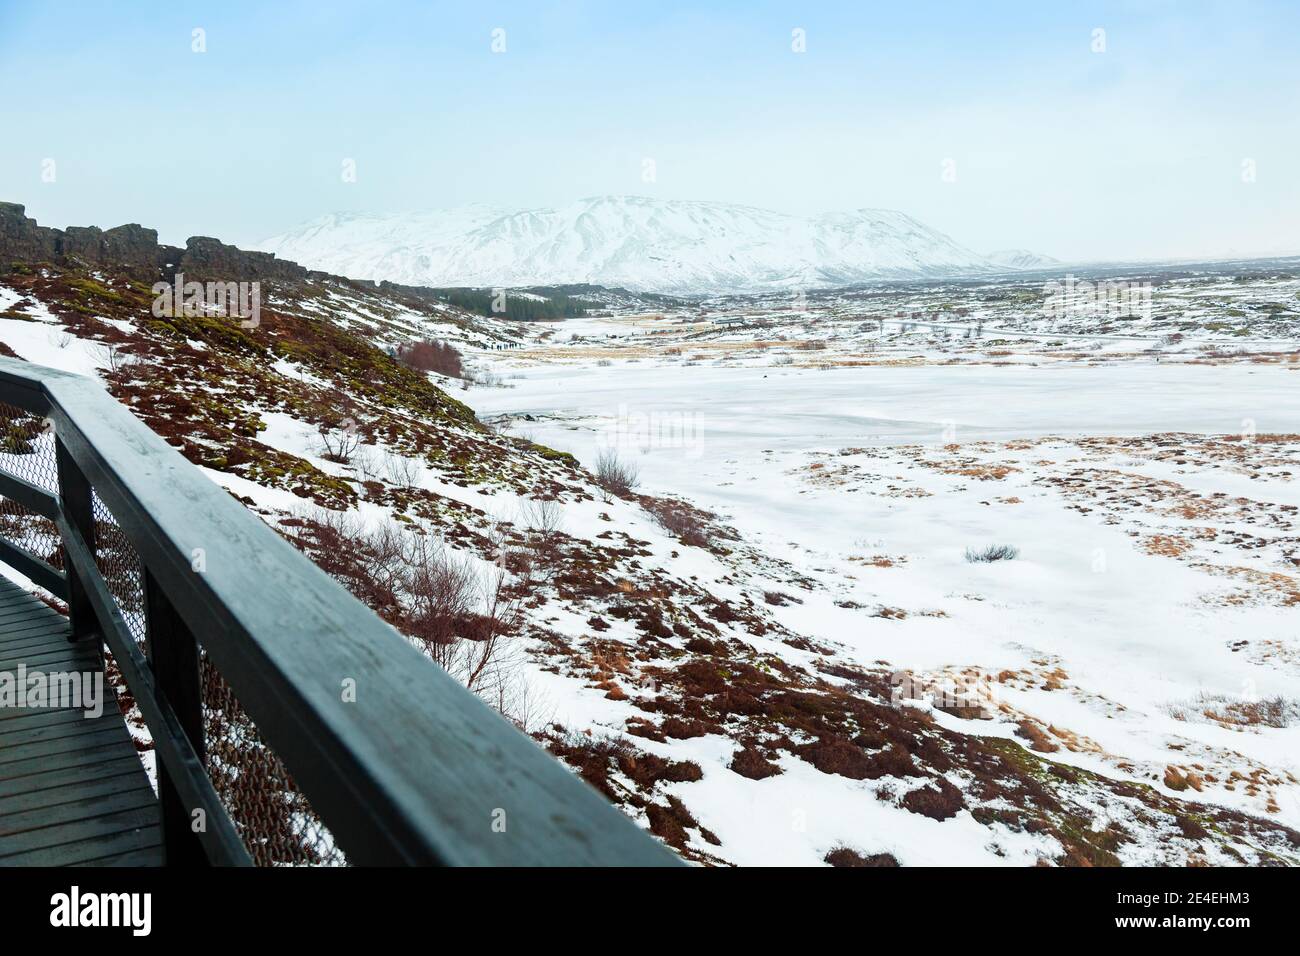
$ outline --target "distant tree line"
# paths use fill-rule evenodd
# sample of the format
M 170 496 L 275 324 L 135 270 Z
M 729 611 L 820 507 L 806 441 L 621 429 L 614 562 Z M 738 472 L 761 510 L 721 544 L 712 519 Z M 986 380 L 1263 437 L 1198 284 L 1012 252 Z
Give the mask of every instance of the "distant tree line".
M 490 317 L 501 317 L 517 321 L 526 322 L 585 317 L 588 308 L 596 307 L 595 303 L 558 293 L 544 293 L 539 291 L 537 295 L 548 295 L 544 299 L 503 291 L 456 288 L 433 290 L 437 297 L 447 303 L 470 312 Z

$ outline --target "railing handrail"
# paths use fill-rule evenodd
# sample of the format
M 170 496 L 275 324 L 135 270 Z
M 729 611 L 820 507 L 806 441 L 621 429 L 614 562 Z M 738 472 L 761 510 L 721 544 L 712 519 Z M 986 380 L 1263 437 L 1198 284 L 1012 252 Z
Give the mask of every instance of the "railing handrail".
M 678 862 L 666 849 L 427 658 L 278 534 L 163 441 L 92 379 L 0 356 L 0 400 L 51 419 L 59 444 L 112 512 L 151 578 L 207 653 L 352 862 L 386 864 L 519 865 L 657 865 Z M 76 564 L 77 530 L 61 506 L 59 524 L 68 557 Z M 355 700 L 344 694 L 347 680 L 355 681 Z

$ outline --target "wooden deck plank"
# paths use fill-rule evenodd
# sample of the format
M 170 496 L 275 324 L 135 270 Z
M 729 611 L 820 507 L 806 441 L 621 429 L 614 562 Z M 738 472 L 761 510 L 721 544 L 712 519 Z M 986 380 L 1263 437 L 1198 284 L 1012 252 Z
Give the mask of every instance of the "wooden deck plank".
M 15 647 L 42 642 L 52 647 L 62 645 L 80 649 L 99 650 L 93 644 L 69 641 L 67 624 L 42 624 L 15 631 L 8 631 L 0 627 L 0 648 Z
M 99 866 L 101 861 L 126 853 L 141 853 L 152 851 L 152 862 L 129 864 L 140 866 L 162 866 L 163 852 L 156 829 L 150 830 L 127 831 L 109 836 L 74 842 L 56 847 L 13 856 L 0 862 L 0 865 L 39 866 Z
M 28 675 L 36 671 L 49 673 L 54 672 L 83 671 L 92 672 L 100 670 L 98 657 L 89 656 L 70 644 L 61 648 L 49 649 L 43 648 L 19 655 L 0 655 L 0 670 L 16 671 L 20 664 L 25 664 Z
M 85 673 L 90 674 L 100 670 L 99 660 L 95 658 L 87 658 L 72 651 L 40 652 L 19 658 L 8 658 L 0 659 L 0 670 L 17 675 L 21 665 L 25 665 L 29 679 L 34 673 L 52 674 Z
M 157 843 L 143 848 L 120 853 L 87 861 L 67 864 L 74 867 L 158 867 L 163 854 L 163 847 Z
M 88 719 L 80 708 L 0 708 L 0 865 L 93 865 L 120 866 L 161 865 L 162 856 L 158 803 L 111 688 L 105 684 L 102 715 Z M 0 671 L 11 673 L 24 664 L 29 672 L 77 671 L 84 673 L 102 672 L 103 658 L 98 643 L 70 643 L 67 619 L 15 584 L 0 579 Z
M 117 715 L 105 714 L 96 718 L 82 718 L 78 720 L 66 720 L 34 725 L 21 725 L 21 729 L 0 735 L 0 747 L 16 746 L 72 737 L 77 737 L 93 731 L 108 731 L 120 727 L 120 720 Z
M 39 633 L 33 633 L 0 640 L 0 651 L 5 653 L 29 647 L 52 647 L 64 645 L 78 646 L 67 640 L 65 627 L 56 630 L 52 628 L 49 634 Z
M 126 755 L 118 748 L 112 748 L 86 756 L 99 759 L 89 759 L 55 769 L 39 769 L 35 772 L 0 780 L 0 801 L 70 785 L 89 778 L 94 779 L 115 775 L 126 770 L 133 772 L 140 764 L 139 758 L 133 753 Z
M 0 718 L 6 722 L 0 726 L 0 734 L 24 732 L 34 727 L 85 719 L 82 710 L 77 708 L 12 708 Z M 111 718 L 111 713 L 106 706 L 104 715 L 97 719 Z
M 135 758 L 135 749 L 127 750 L 117 741 L 103 745 L 63 754 L 57 762 L 44 757 L 38 757 L 6 764 L 0 764 L 0 792 L 5 781 L 40 773 L 60 767 L 68 768 L 86 766 L 129 754 Z
M 156 808 L 145 811 L 138 810 L 116 815 L 116 819 L 105 817 L 97 821 L 77 823 L 48 828 L 39 839 L 30 833 L 7 839 L 5 843 L 22 840 L 32 845 L 0 855 L 0 866 L 64 866 L 158 843 L 160 839 Z
M 58 786 L 46 785 L 32 792 L 11 795 L 3 798 L 3 811 L 0 815 L 0 823 L 11 814 L 26 812 L 36 808 L 51 807 L 102 794 L 111 794 L 139 788 L 133 767 L 127 767 L 110 776 L 99 776 L 92 772 L 81 778 Z
M 66 632 L 68 625 L 68 619 L 56 614 L 38 613 L 34 611 L 25 613 L 19 616 L 13 616 L 0 623 L 0 636 L 6 639 L 12 634 L 35 629 L 49 630 L 62 629 Z
M 36 609 L 23 609 L 25 610 L 11 612 L 0 620 L 0 626 L 7 631 L 11 629 L 16 630 L 30 625 L 55 626 L 61 623 L 66 624 L 66 619 L 54 613 L 47 614 Z
M 6 746 L 0 750 L 0 769 L 12 764 L 40 758 L 52 758 L 65 753 L 91 749 L 100 746 L 121 746 L 124 728 L 95 729 L 79 734 L 74 738 Z
M 55 847 L 63 844 L 109 836 L 122 832 L 146 829 L 158 825 L 159 812 L 155 803 L 149 806 L 106 813 L 87 819 L 61 823 L 46 827 L 5 834 L 0 842 L 0 864 L 4 864 L 8 857 L 36 850 Z
M 59 635 L 61 639 L 67 642 L 67 622 L 53 621 L 32 621 L 28 620 L 9 628 L 3 628 L 4 640 L 10 643 L 20 643 L 31 638 L 49 637 L 55 635 Z
M 30 833 L 66 824 L 77 823 L 138 809 L 157 809 L 157 801 L 152 791 L 127 790 L 114 793 L 90 795 L 77 800 L 0 816 L 0 840 L 17 834 Z

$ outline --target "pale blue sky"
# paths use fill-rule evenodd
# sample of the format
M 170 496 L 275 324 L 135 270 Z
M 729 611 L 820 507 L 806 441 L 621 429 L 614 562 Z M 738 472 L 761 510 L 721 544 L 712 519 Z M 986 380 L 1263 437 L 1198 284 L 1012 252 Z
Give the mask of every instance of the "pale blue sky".
M 230 2 L 130 3 L 0 0 L 0 194 L 51 225 L 143 222 L 174 243 L 196 232 L 247 245 L 325 212 L 421 210 L 470 202 L 545 206 L 605 192 L 739 202 L 798 213 L 876 206 L 901 209 L 979 251 L 1019 245 L 1068 260 L 1300 252 L 1300 5 L 1286 2 L 1225 2 L 814 3 L 596 3 Z M 807 53 L 791 52 L 791 30 L 806 30 Z M 190 51 L 195 27 L 206 30 L 207 53 Z M 357 161 L 357 182 L 342 182 L 342 159 Z M 506 53 L 492 53 L 492 29 L 505 29 Z M 44 159 L 55 159 L 56 182 L 41 182 Z M 1095 28 L 1105 29 L 1106 52 L 1091 51 Z M 657 182 L 641 179 L 646 157 L 656 162 Z M 956 182 L 942 181 L 943 160 L 955 160 Z M 1256 181 L 1242 182 L 1242 162 L 1255 161 Z

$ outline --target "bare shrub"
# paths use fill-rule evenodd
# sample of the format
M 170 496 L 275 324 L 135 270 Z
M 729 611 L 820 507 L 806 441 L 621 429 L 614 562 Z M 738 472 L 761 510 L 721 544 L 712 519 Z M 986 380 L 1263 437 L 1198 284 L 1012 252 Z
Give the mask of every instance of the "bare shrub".
M 956 815 L 965 806 L 962 792 L 945 778 L 939 777 L 933 785 L 908 792 L 900 801 L 902 806 L 909 811 L 941 821 Z
M 697 513 L 686 504 L 668 499 L 655 499 L 648 507 L 660 527 L 670 534 L 676 537 L 685 545 L 694 547 L 709 548 L 713 544 L 708 525 L 701 522 Z
M 422 470 L 420 462 L 416 459 L 395 453 L 389 453 L 385 456 L 384 465 L 384 470 L 390 482 L 400 489 L 409 491 L 419 487 Z
M 365 535 L 363 549 L 360 562 L 370 579 L 378 583 L 380 587 L 395 594 L 404 588 L 404 561 L 407 551 L 407 532 L 402 530 L 393 521 L 384 521 L 376 530 Z
M 621 461 L 614 449 L 606 449 L 600 453 L 596 461 L 595 470 L 596 483 L 603 493 L 604 500 L 608 503 L 615 497 L 624 497 L 631 493 L 639 482 L 637 469 L 633 465 Z
M 533 735 L 554 721 L 555 706 L 548 706 L 546 700 L 532 687 L 520 668 L 500 667 L 494 672 L 488 685 L 479 689 L 480 696 L 524 733 Z
M 968 547 L 965 552 L 965 561 L 972 563 L 991 563 L 1006 560 L 1013 560 L 1017 558 L 1019 553 L 1018 549 L 1009 545 L 991 545 L 982 549 L 977 550 Z
M 421 372 L 432 372 L 449 377 L 460 378 L 463 374 L 462 356 L 456 348 L 445 342 L 425 340 L 406 344 L 399 347 L 396 353 L 397 360 L 408 367 Z
M 783 773 L 780 766 L 768 760 L 758 748 L 752 745 L 748 745 L 743 747 L 734 754 L 729 769 L 742 776 L 756 780 L 763 779 Z
M 411 608 L 407 618 L 407 630 L 435 661 L 471 691 L 495 690 L 499 696 L 512 655 L 509 640 L 516 632 L 522 618 L 522 592 L 511 587 L 504 554 L 498 556 L 498 561 L 481 570 L 469 559 L 455 555 L 426 537 L 413 535 L 409 546 L 403 591 L 410 596 Z
M 380 473 L 380 464 L 372 446 L 360 445 L 352 455 L 350 461 L 358 477 L 365 482 L 377 479 Z
M 111 374 L 136 363 L 140 359 L 137 355 L 118 345 L 101 343 L 92 348 L 92 354 L 98 363 L 103 364 Z
M 777 591 L 765 591 L 763 595 L 766 604 L 776 606 L 785 606 L 791 603 L 802 604 L 802 600 L 785 593 Z
M 528 499 L 521 504 L 521 522 L 528 532 L 528 544 L 536 559 L 536 563 L 547 570 L 553 570 L 558 563 L 560 555 L 561 530 L 563 523 L 563 505 L 558 499 Z
M 387 618 L 398 606 L 397 590 L 400 585 L 400 557 L 388 551 L 386 541 L 381 541 L 380 536 L 368 534 L 358 515 L 351 512 L 337 511 L 311 506 L 283 522 L 282 532 L 301 550 L 309 554 L 319 567 L 349 590 L 357 598 Z
M 326 460 L 341 464 L 350 463 L 361 442 L 361 438 L 354 428 L 349 426 L 339 427 L 322 422 L 317 429 L 317 443 L 320 456 Z
M 461 623 L 474 608 L 476 580 L 474 570 L 469 563 L 451 556 L 442 546 L 431 543 L 425 536 L 411 536 L 403 548 L 402 559 L 406 567 L 402 583 L 409 600 L 406 619 L 408 633 L 421 643 L 434 661 L 450 671 L 455 658 Z
M 515 566 L 503 534 L 495 531 L 488 541 L 495 561 L 485 564 L 467 555 L 457 554 L 429 535 L 388 521 L 369 531 L 357 514 L 316 508 L 283 521 L 288 538 L 357 597 L 391 623 L 453 677 L 522 726 L 538 720 L 538 702 L 531 696 L 522 676 L 522 649 L 512 640 L 521 626 L 525 589 L 511 579 Z
M 899 863 L 893 855 L 886 853 L 864 855 L 850 848 L 841 845 L 836 847 L 826 854 L 823 861 L 833 867 L 898 867 Z
M 1231 729 L 1261 726 L 1281 729 L 1300 723 L 1300 702 L 1279 696 L 1254 700 L 1221 694 L 1202 694 L 1186 704 L 1173 704 L 1166 707 L 1166 711 L 1177 720 L 1191 722 L 1212 722 Z

